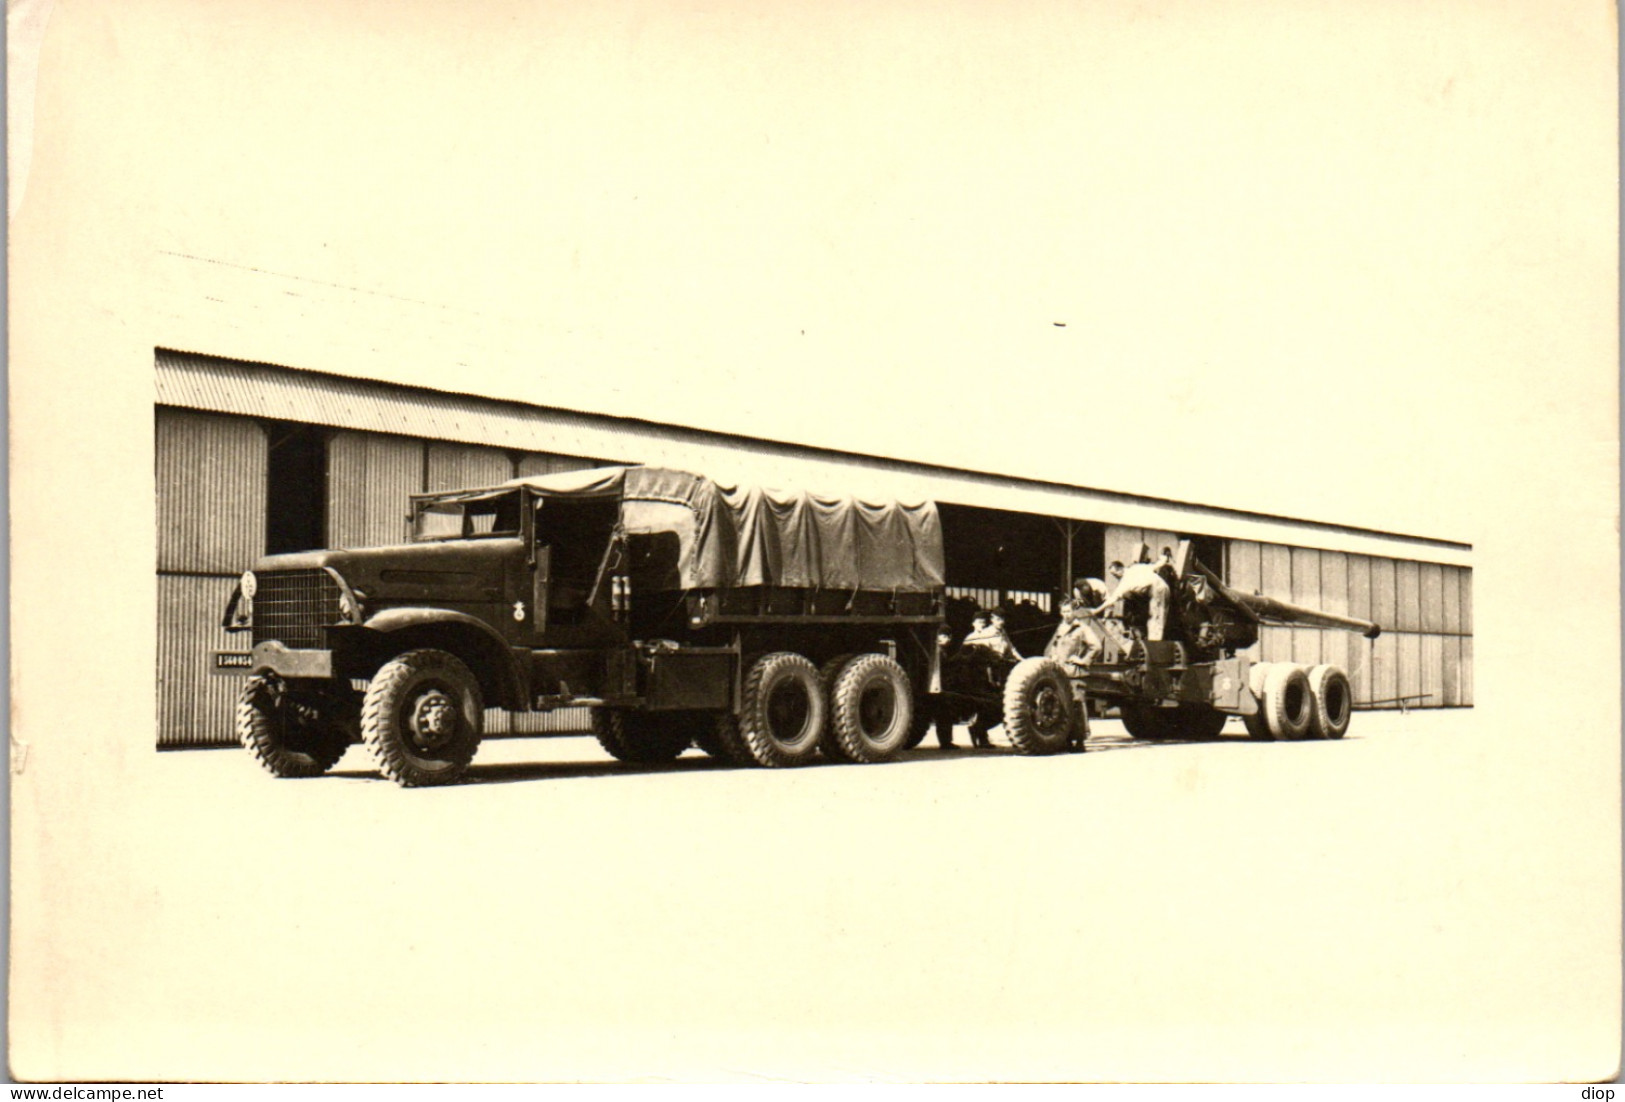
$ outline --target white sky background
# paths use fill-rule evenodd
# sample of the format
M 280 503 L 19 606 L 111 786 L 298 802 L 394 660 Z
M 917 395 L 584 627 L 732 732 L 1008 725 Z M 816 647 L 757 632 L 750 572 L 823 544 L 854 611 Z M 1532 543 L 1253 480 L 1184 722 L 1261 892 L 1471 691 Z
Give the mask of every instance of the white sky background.
M 86 181 L 119 180 L 119 236 L 145 235 L 143 245 L 450 307 L 448 324 L 504 333 L 535 356 L 526 364 L 475 358 L 465 371 L 401 366 L 405 381 L 1244 508 L 1473 541 L 1522 461 L 1502 470 L 1482 445 L 1540 422 L 1554 440 L 1588 455 L 1614 446 L 1614 409 L 1574 390 L 1613 356 L 1612 146 L 1598 140 L 1597 70 L 1613 63 L 1607 7 L 1553 19 L 1545 6 L 1293 4 L 1010 4 L 201 4 L 80 5 L 46 45 L 105 60 L 101 82 L 39 109 L 57 127 L 94 126 L 102 141 L 62 147 L 70 166 L 36 150 L 33 179 L 61 168 Z

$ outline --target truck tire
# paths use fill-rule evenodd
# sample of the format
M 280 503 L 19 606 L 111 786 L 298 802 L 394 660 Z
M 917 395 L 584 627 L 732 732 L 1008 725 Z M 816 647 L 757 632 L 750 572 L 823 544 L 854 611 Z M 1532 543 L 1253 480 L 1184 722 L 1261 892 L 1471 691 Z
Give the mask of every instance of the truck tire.
M 1307 676 L 1300 667 L 1284 663 L 1272 664 L 1264 680 L 1262 705 L 1272 737 L 1276 740 L 1301 740 L 1307 735 L 1313 718 L 1313 704 Z
M 1177 733 L 1175 737 L 1195 741 L 1212 741 L 1220 737 L 1229 716 L 1207 705 L 1187 702 L 1179 705 L 1172 713 L 1172 725 Z
M 836 680 L 847 664 L 858 656 L 853 653 L 844 653 L 828 660 L 819 667 L 819 676 L 832 717 L 834 705 L 834 691 Z M 833 721 L 827 725 L 820 745 L 827 759 L 837 762 L 849 762 L 855 760 L 849 756 L 835 735 Z
M 895 660 L 884 654 L 870 653 L 851 658 L 839 671 L 830 690 L 831 716 L 825 740 L 826 754 L 832 744 L 840 758 L 857 763 L 877 763 L 892 759 L 907 746 L 913 725 L 913 691 L 907 674 Z
M 740 732 L 754 762 L 765 767 L 789 767 L 807 764 L 816 756 L 827 720 L 827 702 L 817 668 L 805 657 L 787 651 L 766 654 L 753 663 L 744 682 Z
M 268 673 L 251 676 L 240 694 L 234 718 L 239 741 L 268 772 L 280 778 L 303 778 L 323 775 L 336 764 L 356 738 L 357 707 L 353 694 L 325 696 L 295 693 L 278 675 Z
M 363 701 L 361 733 L 381 773 L 405 788 L 452 783 L 462 775 L 477 750 L 482 733 L 484 706 L 478 682 L 463 662 L 450 653 L 432 648 L 408 651 L 387 662 L 372 679 Z
M 1272 663 L 1254 663 L 1249 668 L 1249 689 L 1259 706 L 1259 710 L 1253 715 L 1241 717 L 1250 738 L 1261 741 L 1273 741 L 1273 736 L 1270 732 L 1268 721 L 1263 704 L 1264 683 L 1272 666 Z
M 706 713 L 707 723 L 704 729 L 696 732 L 695 744 L 711 757 L 734 765 L 753 766 L 757 764 L 741 734 L 737 719 L 730 713 L 725 711 L 718 713 Z
M 1003 700 L 1003 727 L 1014 748 L 1024 756 L 1061 753 L 1069 749 L 1075 739 L 1081 740 L 1086 730 L 1086 722 L 1073 695 L 1071 683 L 1058 663 L 1042 657 L 1022 659 L 1006 678 Z
M 1120 717 L 1128 734 L 1136 740 L 1147 741 L 1161 741 L 1175 736 L 1166 709 L 1140 702 L 1124 702 L 1119 705 Z
M 1333 665 L 1317 665 L 1308 672 L 1308 684 L 1313 703 L 1313 717 L 1310 730 L 1314 738 L 1341 739 L 1347 732 L 1351 718 L 1353 697 L 1351 684 L 1347 675 L 1341 668 Z
M 649 713 L 625 709 L 595 708 L 592 712 L 593 731 L 601 746 L 616 759 L 627 763 L 650 764 L 669 762 L 678 757 L 692 742 L 692 729 L 685 713 Z

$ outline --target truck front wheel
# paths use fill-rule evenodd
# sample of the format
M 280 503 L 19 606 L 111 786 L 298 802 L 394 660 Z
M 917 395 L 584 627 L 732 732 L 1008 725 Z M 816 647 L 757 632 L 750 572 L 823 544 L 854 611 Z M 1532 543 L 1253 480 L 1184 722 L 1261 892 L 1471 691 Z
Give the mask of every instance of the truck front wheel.
M 433 649 L 410 650 L 385 664 L 374 676 L 365 695 L 361 723 L 362 736 L 383 775 L 405 787 L 447 784 L 460 777 L 476 752 L 482 734 L 484 706 L 478 683 L 466 665 L 451 653 Z
M 277 674 L 264 673 L 251 676 L 241 693 L 234 718 L 240 742 L 267 771 L 280 778 L 302 778 L 323 775 L 335 765 L 355 739 L 357 710 L 353 694 L 293 691 Z
M 764 655 L 751 665 L 744 684 L 740 732 L 753 760 L 765 767 L 786 767 L 806 764 L 816 756 L 827 719 L 826 699 L 818 669 L 806 658 L 790 652 L 777 652 Z
M 839 757 L 855 762 L 874 763 L 891 759 L 908 745 L 913 719 L 913 696 L 908 676 L 897 662 L 884 654 L 871 653 L 859 655 L 847 661 L 834 678 L 829 690 L 832 718 L 825 744 L 827 753 L 833 744 Z

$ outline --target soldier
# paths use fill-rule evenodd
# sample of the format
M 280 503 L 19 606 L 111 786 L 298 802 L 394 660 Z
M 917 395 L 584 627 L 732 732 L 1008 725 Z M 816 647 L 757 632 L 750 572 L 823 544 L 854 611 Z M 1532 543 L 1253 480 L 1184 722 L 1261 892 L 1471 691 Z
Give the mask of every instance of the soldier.
M 948 687 L 945 683 L 939 686 L 944 691 L 929 693 L 926 701 L 929 712 L 929 719 L 934 727 L 940 749 L 953 748 L 954 707 L 946 691 Z M 938 627 L 936 641 L 940 681 L 946 682 L 948 678 L 948 653 L 953 641 L 953 632 L 947 624 Z
M 1092 611 L 1092 615 L 1101 616 L 1112 604 L 1130 599 L 1144 599 L 1149 606 L 1143 624 L 1144 637 L 1152 641 L 1161 641 L 1164 635 L 1169 605 L 1170 587 L 1151 563 L 1138 562 L 1124 570 L 1121 563 L 1113 562 L 1112 575 L 1118 579 L 1115 590 L 1102 605 Z M 1125 624 L 1130 622 L 1129 609 L 1125 607 Z M 1142 624 L 1130 623 L 1131 628 L 1142 630 Z
M 1091 637 L 1084 611 L 1077 603 L 1069 599 L 1061 604 L 1061 621 L 1045 650 L 1045 656 L 1061 665 L 1070 674 L 1075 668 L 1088 665 L 1099 651 L 1101 646 Z

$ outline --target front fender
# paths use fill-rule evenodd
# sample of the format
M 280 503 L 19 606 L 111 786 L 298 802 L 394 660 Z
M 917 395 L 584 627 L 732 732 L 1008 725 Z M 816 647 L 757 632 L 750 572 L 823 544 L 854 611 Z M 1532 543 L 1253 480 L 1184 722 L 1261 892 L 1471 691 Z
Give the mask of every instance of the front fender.
M 461 636 L 479 653 L 461 657 L 477 659 L 474 671 L 483 683 L 497 682 L 488 686 L 488 698 L 494 707 L 499 701 L 511 708 L 524 700 L 526 680 L 509 644 L 498 632 L 483 620 L 465 613 L 441 608 L 397 607 L 380 611 L 365 620 L 361 627 L 382 637 L 406 632 L 423 633 L 433 646 L 433 634 L 438 631 Z M 493 661 L 497 665 L 488 671 L 494 678 L 487 677 L 477 666 Z M 463 651 L 464 647 L 448 643 L 446 650 Z M 498 688 L 497 699 L 490 699 L 489 688 Z

